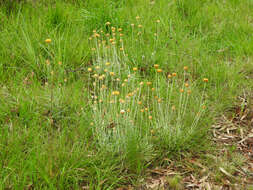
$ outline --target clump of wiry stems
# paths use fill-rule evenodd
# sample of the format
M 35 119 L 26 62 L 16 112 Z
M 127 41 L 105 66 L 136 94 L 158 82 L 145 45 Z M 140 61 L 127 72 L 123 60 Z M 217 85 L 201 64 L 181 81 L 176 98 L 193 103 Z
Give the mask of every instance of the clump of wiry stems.
M 144 78 L 140 77 L 138 67 L 130 68 L 129 64 L 124 64 L 129 60 L 124 48 L 122 29 L 120 28 L 111 27 L 111 34 L 104 34 L 103 31 L 97 32 L 95 29 L 93 35 L 90 39 L 92 47 L 93 57 L 93 66 L 88 68 L 89 76 L 89 93 L 91 97 L 89 102 L 93 113 L 91 124 L 94 134 L 101 148 L 113 151 L 121 152 L 125 148 L 128 134 L 133 134 L 145 144 L 147 144 L 151 141 L 160 143 L 167 149 L 173 149 L 193 135 L 204 112 L 204 91 L 198 98 L 198 105 L 192 105 L 191 101 L 197 102 L 191 94 L 195 89 L 195 84 L 190 80 L 187 66 L 184 67 L 182 73 L 170 73 L 166 76 L 162 68 L 156 63 L 152 69 L 155 74 L 155 80 L 151 82 Z M 203 82 L 207 82 L 206 78 Z M 144 150 L 146 146 L 142 146 Z

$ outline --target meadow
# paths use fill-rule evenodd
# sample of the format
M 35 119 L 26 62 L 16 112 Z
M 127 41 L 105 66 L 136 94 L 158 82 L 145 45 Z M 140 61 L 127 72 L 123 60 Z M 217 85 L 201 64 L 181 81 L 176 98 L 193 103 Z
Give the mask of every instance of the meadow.
M 211 137 L 209 130 L 219 116 L 231 109 L 239 96 L 246 91 L 252 92 L 253 77 L 252 73 L 253 69 L 252 57 L 253 53 L 253 0 L 191 0 L 121 0 L 45 0 L 43 1 L 1 1 L 0 6 L 0 164 L 0 189 L 115 189 L 128 186 L 137 187 L 147 170 L 159 166 L 168 166 L 167 159 L 180 159 L 182 154 L 191 152 L 196 155 L 201 155 L 203 151 L 212 149 Z

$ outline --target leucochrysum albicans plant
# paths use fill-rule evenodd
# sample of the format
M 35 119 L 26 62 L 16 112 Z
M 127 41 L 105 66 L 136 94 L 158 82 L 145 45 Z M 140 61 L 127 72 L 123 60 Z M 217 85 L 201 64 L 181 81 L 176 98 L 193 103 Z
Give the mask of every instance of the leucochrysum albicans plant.
M 125 149 L 126 144 L 126 140 L 129 134 L 134 134 L 134 136 L 145 144 L 152 144 L 151 141 L 159 144 L 169 149 L 173 149 L 193 135 L 205 110 L 204 89 L 202 93 L 194 93 L 195 89 L 195 82 L 192 81 L 187 66 L 184 66 L 181 73 L 171 72 L 166 72 L 157 64 L 152 65 L 152 70 L 155 80 L 150 81 L 140 74 L 140 69 L 136 66 L 130 67 L 130 64 L 124 64 L 130 61 L 125 50 L 123 36 L 121 28 L 110 27 L 110 33 L 105 34 L 103 31 L 98 31 L 94 30 L 90 41 L 93 58 L 93 65 L 87 69 L 89 76 L 89 82 L 88 86 L 90 97 L 90 106 L 92 109 L 92 120 L 90 124 L 92 128 L 94 136 L 101 147 L 108 150 L 120 152 Z M 202 82 L 208 82 L 207 78 Z M 109 22 L 105 24 L 109 27 Z M 134 38 L 134 34 L 132 34 L 132 39 Z

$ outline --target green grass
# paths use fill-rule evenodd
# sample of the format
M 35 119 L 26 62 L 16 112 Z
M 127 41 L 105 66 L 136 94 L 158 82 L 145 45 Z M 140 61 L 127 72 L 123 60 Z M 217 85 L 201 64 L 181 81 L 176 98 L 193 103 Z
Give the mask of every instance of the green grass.
M 242 1 L 196 0 L 191 1 L 183 0 L 159 1 L 137 0 L 119 1 L 113 0 L 59 1 L 45 1 L 1 4 L 0 11 L 1 22 L 0 31 L 0 189 L 80 189 L 84 187 L 92 189 L 112 189 L 129 184 L 136 184 L 139 178 L 145 174 L 145 168 L 158 166 L 165 157 L 176 157 L 182 151 L 199 151 L 208 148 L 208 129 L 216 116 L 232 106 L 237 95 L 241 94 L 243 89 L 252 88 L 253 22 L 253 2 L 249 0 Z M 110 45 L 109 39 L 113 38 L 115 32 L 116 45 Z M 162 73 L 156 73 L 155 64 L 159 65 Z M 168 78 L 167 74 L 177 73 L 176 77 Z M 208 83 L 203 83 L 203 78 L 208 78 Z M 113 96 L 114 91 L 119 91 L 119 95 Z M 52 43 L 46 43 L 45 39 L 51 39 Z M 98 33 L 99 37 L 91 37 Z M 189 83 L 189 87 L 185 87 L 185 83 Z M 114 33 L 112 26 L 117 28 Z M 103 84 L 107 87 L 102 91 Z M 108 67 L 105 62 L 111 62 Z M 188 71 L 183 71 L 186 65 Z M 191 94 L 186 93 L 191 88 Z M 118 33 L 124 34 L 121 38 Z M 145 83 L 152 82 L 150 86 Z M 109 75 L 114 71 L 114 76 Z M 118 32 L 119 27 L 123 30 Z

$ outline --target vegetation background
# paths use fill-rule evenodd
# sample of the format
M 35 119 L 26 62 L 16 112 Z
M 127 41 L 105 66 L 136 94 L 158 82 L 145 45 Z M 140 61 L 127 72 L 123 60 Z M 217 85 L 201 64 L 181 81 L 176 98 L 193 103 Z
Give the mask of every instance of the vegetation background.
M 165 158 L 175 159 L 180 158 L 181 153 L 190 152 L 196 154 L 211 149 L 209 128 L 217 116 L 232 108 L 237 97 L 244 91 L 252 89 L 253 21 L 253 0 L 247 0 L 153 0 L 69 0 L 15 1 L 0 2 L 0 166 L 0 189 L 114 189 L 130 184 L 137 185 L 147 169 L 167 165 Z M 100 92 L 100 88 L 105 88 L 106 92 Z M 186 94 L 189 84 L 191 91 Z M 133 97 L 128 103 L 127 96 Z

